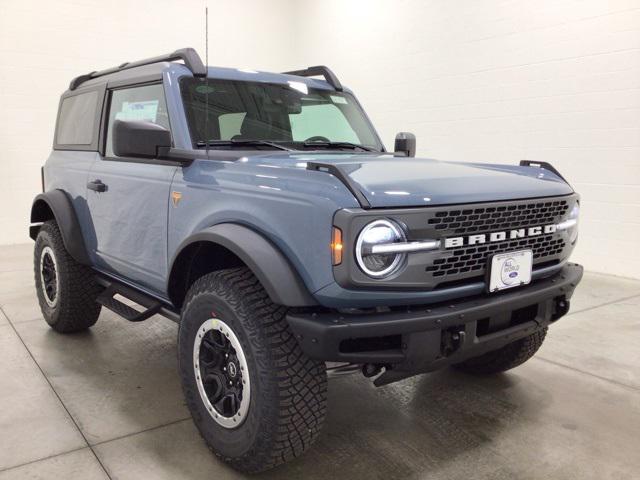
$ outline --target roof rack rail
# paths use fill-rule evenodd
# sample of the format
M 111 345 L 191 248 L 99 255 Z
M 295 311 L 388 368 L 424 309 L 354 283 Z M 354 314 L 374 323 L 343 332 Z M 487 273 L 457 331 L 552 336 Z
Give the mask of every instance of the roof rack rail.
M 177 60 L 183 60 L 186 67 L 190 69 L 195 77 L 206 77 L 207 70 L 196 50 L 192 48 L 182 48 L 170 54 L 162 55 L 132 62 L 126 62 L 116 67 L 111 68 L 99 71 L 94 71 L 87 74 L 81 75 L 73 79 L 70 84 L 69 89 L 74 90 L 83 83 L 91 79 L 103 76 L 125 70 L 141 66 L 162 62 L 169 62 Z
M 304 70 L 300 70 L 294 71 L 283 72 L 284 74 L 300 76 L 306 77 L 317 76 L 319 75 L 324 77 L 327 82 L 337 91 L 342 91 L 343 88 L 341 83 L 337 77 L 328 67 L 324 66 L 312 66 Z

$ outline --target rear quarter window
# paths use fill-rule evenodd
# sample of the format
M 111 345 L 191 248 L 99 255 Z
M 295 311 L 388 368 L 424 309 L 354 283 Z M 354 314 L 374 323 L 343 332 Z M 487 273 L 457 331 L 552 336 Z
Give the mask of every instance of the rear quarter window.
M 95 122 L 98 105 L 99 91 L 92 91 L 64 98 L 61 103 L 56 132 L 56 144 L 62 146 L 90 147 L 96 139 Z

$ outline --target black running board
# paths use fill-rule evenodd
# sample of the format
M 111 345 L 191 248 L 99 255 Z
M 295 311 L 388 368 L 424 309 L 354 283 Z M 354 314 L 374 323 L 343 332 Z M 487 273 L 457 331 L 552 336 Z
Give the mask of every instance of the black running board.
M 140 322 L 146 320 L 154 315 L 159 314 L 164 316 L 176 322 L 179 322 L 179 314 L 159 300 L 151 296 L 133 288 L 116 281 L 98 275 L 99 283 L 105 286 L 105 290 L 97 297 L 96 302 L 127 320 L 133 322 Z M 115 298 L 117 295 L 124 297 L 143 308 L 140 310 L 132 307 Z

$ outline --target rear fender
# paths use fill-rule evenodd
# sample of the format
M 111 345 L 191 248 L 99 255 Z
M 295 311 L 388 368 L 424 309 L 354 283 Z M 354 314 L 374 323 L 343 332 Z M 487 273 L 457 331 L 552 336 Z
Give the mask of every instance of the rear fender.
M 81 264 L 87 265 L 91 264 L 86 248 L 84 240 L 78 219 L 72 203 L 67 193 L 62 190 L 56 189 L 40 194 L 35 197 L 31 210 L 30 220 L 32 224 L 29 229 L 30 237 L 35 240 L 43 222 L 50 220 L 55 220 L 61 232 L 65 248 L 72 257 Z

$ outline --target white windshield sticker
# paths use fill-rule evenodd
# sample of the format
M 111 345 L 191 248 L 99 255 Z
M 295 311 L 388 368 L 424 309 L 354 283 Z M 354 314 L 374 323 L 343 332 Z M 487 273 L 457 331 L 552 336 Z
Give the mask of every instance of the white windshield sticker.
M 348 104 L 347 100 L 345 97 L 332 95 L 330 96 L 333 102 L 333 103 L 340 104 Z
M 123 102 L 120 112 L 116 113 L 115 118 L 119 120 L 132 120 L 156 122 L 159 100 L 152 100 L 150 101 L 128 102 Z

